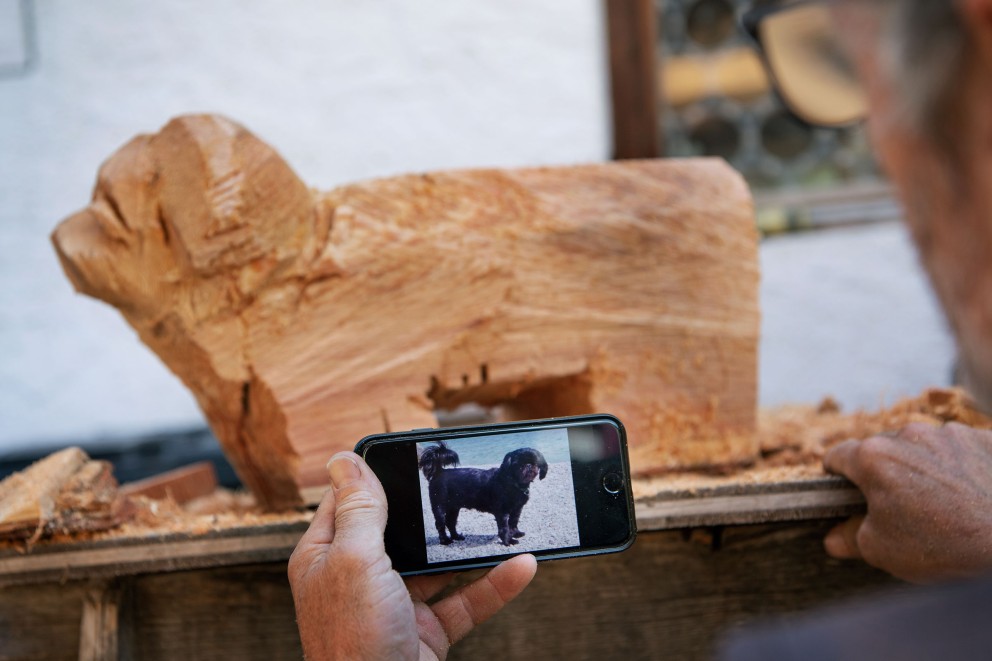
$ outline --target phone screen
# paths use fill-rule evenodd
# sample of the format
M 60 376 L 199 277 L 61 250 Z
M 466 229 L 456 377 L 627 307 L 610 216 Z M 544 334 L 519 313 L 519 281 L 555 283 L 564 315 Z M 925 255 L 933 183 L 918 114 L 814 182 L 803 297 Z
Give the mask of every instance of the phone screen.
M 583 555 L 621 550 L 633 542 L 634 524 L 623 428 L 613 416 L 584 416 L 577 418 L 377 435 L 363 440 L 357 448 L 385 486 L 389 509 L 385 546 L 398 572 L 410 574 L 490 565 L 515 554 L 530 552 L 542 559 Z

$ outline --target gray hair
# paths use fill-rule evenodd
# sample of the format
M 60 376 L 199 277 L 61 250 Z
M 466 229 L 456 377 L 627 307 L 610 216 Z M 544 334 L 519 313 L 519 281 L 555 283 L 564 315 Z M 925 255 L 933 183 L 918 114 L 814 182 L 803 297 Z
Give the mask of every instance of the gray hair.
M 952 136 L 947 135 L 948 114 L 956 104 L 955 92 L 963 67 L 968 46 L 966 31 L 954 0 L 888 0 L 889 12 L 887 29 L 889 66 L 905 104 L 906 121 L 915 130 L 944 147 L 950 147 Z

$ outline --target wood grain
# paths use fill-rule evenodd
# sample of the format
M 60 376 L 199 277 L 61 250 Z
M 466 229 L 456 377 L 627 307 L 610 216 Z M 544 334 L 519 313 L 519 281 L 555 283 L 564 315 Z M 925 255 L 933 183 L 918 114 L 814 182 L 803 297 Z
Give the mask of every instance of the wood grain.
M 771 616 L 793 614 L 898 584 L 891 577 L 860 563 L 842 563 L 825 557 L 821 540 L 830 525 L 809 523 L 800 525 L 752 526 L 725 529 L 721 533 L 686 536 L 678 532 L 657 532 L 640 535 L 631 551 L 615 556 L 542 564 L 534 582 L 513 604 L 452 648 L 449 660 L 485 658 L 527 659 L 549 652 L 558 659 L 711 659 L 721 637 L 729 630 Z
M 79 661 L 117 661 L 119 654 L 119 620 L 121 613 L 121 598 L 123 593 L 119 584 L 112 582 L 94 585 L 84 594 L 80 627 Z
M 663 492 L 651 498 L 638 501 L 636 510 L 638 530 L 657 530 L 706 526 L 805 520 L 848 516 L 865 512 L 865 500 L 863 494 L 844 478 L 826 477 L 819 479 L 773 484 L 742 484 L 718 488 Z
M 29 585 L 21 587 L 0 587 L 0 657 L 5 661 L 77 661 L 79 657 L 80 629 L 84 599 L 91 585 L 83 580 L 64 584 L 56 582 L 43 585 Z
M 260 565 L 140 576 L 134 583 L 135 599 L 134 625 L 135 659 L 171 659 L 194 658 L 200 661 L 238 659 L 303 659 L 285 562 Z
M 451 649 L 450 659 L 531 659 L 535 658 L 604 659 L 707 659 L 725 631 L 767 617 L 794 613 L 898 585 L 892 578 L 859 562 L 840 562 L 825 557 L 821 541 L 832 522 L 813 522 L 642 533 L 632 548 L 621 554 L 543 563 L 533 583 L 515 602 Z M 285 561 L 249 565 L 137 575 L 129 579 L 134 598 L 129 610 L 135 659 L 300 659 L 301 655 Z M 0 630 L 3 634 L 2 659 L 76 659 L 81 607 L 89 586 L 88 582 L 49 583 L 3 588 L 0 594 Z M 477 573 L 460 576 L 460 583 L 472 579 Z

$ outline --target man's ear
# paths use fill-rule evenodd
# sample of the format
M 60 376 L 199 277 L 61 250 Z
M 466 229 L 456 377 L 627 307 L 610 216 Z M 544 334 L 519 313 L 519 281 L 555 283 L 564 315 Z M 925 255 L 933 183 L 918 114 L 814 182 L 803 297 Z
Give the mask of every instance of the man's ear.
M 956 0 L 963 25 L 982 62 L 985 72 L 992 73 L 992 0 Z

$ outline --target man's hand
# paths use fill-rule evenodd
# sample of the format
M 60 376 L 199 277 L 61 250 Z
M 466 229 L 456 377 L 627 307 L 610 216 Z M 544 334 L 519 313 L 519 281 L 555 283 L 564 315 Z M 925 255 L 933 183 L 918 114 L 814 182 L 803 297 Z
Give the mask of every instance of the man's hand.
M 973 575 L 992 568 L 992 432 L 973 429 L 953 422 L 939 428 L 916 422 L 891 435 L 879 435 L 860 441 L 846 441 L 832 448 L 823 459 L 827 471 L 845 476 L 857 485 L 866 497 L 868 507 L 866 516 L 853 518 L 835 527 L 824 541 L 827 553 L 838 558 L 859 558 L 904 580 L 919 582 Z
M 424 602 L 439 593 L 451 581 L 451 575 L 433 575 L 409 579 L 406 584 L 393 569 L 384 549 L 383 536 L 387 517 L 385 493 L 375 475 L 356 454 L 344 451 L 331 458 L 328 468 L 333 488 L 327 492 L 309 527 L 289 560 L 289 575 L 305 657 L 311 661 L 331 659 L 445 659 L 449 646 L 463 637 L 475 626 L 495 614 L 527 586 L 536 572 L 536 561 L 532 555 L 519 556 L 501 564 L 481 578 L 430 606 Z

